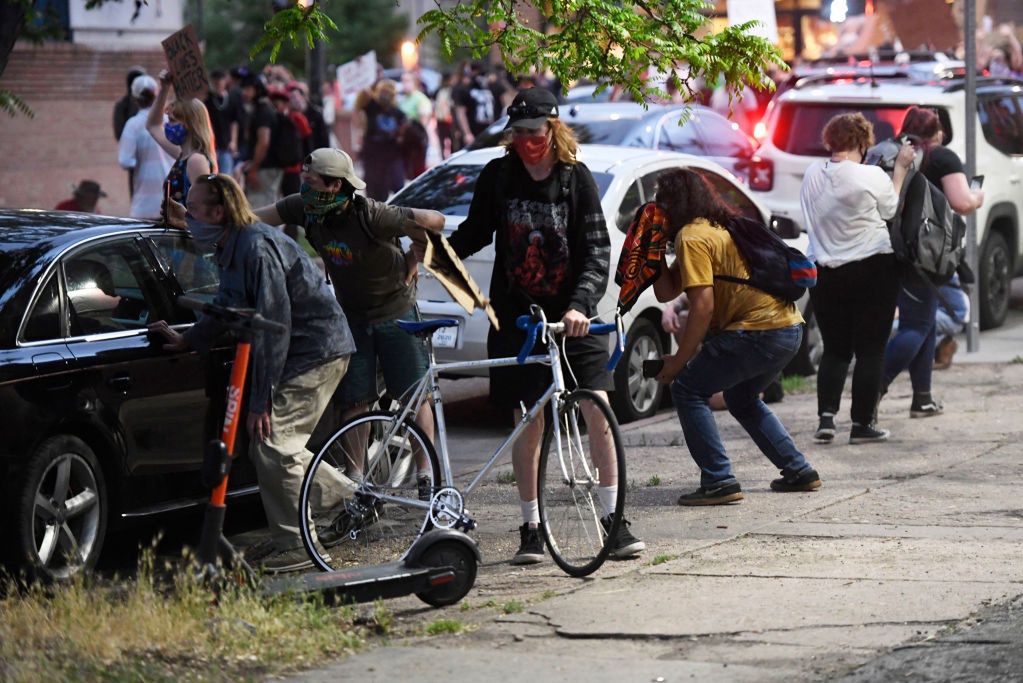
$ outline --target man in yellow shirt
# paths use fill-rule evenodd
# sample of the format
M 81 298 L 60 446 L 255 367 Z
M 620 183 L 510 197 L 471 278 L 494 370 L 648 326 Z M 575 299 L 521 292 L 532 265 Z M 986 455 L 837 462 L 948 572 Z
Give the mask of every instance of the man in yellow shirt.
M 687 325 L 675 354 L 664 358 L 664 366 L 657 379 L 669 383 L 689 451 L 701 471 L 700 488 L 679 498 L 678 503 L 685 506 L 726 504 L 743 499 L 740 485 L 734 476 L 709 405 L 710 396 L 722 390 L 728 409 L 783 476 L 771 482 L 772 491 L 812 491 L 822 486 L 817 472 L 809 465 L 780 421 L 760 398 L 760 394 L 800 348 L 803 321 L 795 305 L 748 285 L 716 278 L 725 277 L 749 279 L 749 270 L 725 225 L 734 214 L 698 172 L 682 168 L 660 175 L 655 201 L 667 211 L 676 253 L 676 261 L 663 271 L 653 286 L 659 302 L 671 301 L 683 291 L 688 295 L 690 310 Z

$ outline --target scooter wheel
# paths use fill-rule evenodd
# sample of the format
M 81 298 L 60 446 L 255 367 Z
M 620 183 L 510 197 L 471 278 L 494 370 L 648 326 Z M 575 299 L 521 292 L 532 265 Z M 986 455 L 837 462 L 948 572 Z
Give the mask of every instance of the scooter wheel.
M 422 553 L 417 564 L 424 567 L 451 566 L 456 573 L 453 581 L 416 594 L 424 602 L 434 607 L 441 607 L 456 604 L 467 594 L 474 584 L 477 572 L 477 559 L 474 551 L 466 543 L 454 540 L 442 540 L 433 544 Z

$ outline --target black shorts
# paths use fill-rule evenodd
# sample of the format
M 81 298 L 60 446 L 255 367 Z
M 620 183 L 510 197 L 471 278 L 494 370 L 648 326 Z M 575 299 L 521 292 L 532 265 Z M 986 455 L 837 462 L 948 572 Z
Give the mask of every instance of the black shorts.
M 569 390 L 579 387 L 594 390 L 611 391 L 614 387 L 612 373 L 606 369 L 609 358 L 608 351 L 608 336 L 591 336 L 565 339 L 567 358 L 562 354 L 562 367 L 566 385 Z M 493 404 L 501 408 L 519 407 L 519 402 L 525 402 L 527 409 L 543 394 L 553 381 L 550 368 L 543 364 L 530 364 L 490 368 L 490 399 Z M 488 337 L 488 357 L 493 358 L 517 356 L 526 339 L 526 333 L 515 327 L 503 328 L 500 332 L 491 328 Z M 539 339 L 531 355 L 546 355 L 547 347 Z M 571 365 L 571 373 L 565 364 Z

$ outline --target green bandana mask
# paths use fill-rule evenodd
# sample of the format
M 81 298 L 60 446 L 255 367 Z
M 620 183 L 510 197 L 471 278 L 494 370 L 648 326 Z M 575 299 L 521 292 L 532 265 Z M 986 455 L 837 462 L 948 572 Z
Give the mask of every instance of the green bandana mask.
M 304 205 L 304 212 L 309 222 L 321 222 L 325 215 L 345 204 L 351 198 L 347 194 L 313 190 L 304 182 L 300 189 L 300 195 Z

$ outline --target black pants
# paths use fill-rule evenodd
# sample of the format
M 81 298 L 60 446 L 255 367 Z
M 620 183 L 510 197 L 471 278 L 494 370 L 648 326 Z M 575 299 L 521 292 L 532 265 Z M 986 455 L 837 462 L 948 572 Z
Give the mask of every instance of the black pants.
M 818 413 L 837 415 L 849 366 L 855 355 L 856 361 L 852 384 L 852 399 L 851 416 L 853 422 L 865 425 L 873 422 L 881 388 L 885 347 L 891 332 L 899 283 L 899 271 L 893 254 L 881 254 L 833 268 L 818 266 L 818 282 L 810 293 L 823 344 L 823 353 L 818 374 Z

